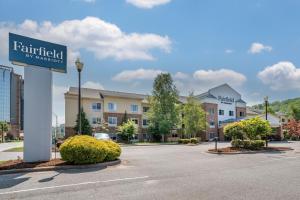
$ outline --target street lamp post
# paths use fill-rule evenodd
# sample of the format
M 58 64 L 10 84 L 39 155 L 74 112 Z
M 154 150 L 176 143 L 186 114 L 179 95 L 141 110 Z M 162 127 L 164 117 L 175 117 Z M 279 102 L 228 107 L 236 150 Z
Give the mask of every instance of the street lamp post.
M 78 93 L 78 133 L 80 136 L 81 132 L 81 72 L 83 68 L 83 64 L 84 65 L 80 60 L 78 57 L 77 60 L 76 59 L 75 63 L 78 73 L 78 90 L 79 88 Z
M 267 122 L 268 119 L 268 97 L 267 95 L 264 99 L 265 103 L 265 118 Z M 266 147 L 268 147 L 268 137 L 266 133 L 265 139 Z

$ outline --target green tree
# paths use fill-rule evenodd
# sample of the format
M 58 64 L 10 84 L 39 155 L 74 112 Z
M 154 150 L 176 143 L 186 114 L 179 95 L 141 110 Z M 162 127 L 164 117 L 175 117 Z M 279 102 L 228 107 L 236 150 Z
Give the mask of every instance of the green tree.
M 228 124 L 224 127 L 224 135 L 228 138 L 233 139 L 231 140 L 242 139 L 244 138 L 244 128 L 241 122 L 236 122 Z
M 271 134 L 272 130 L 270 125 L 268 121 L 264 120 L 259 117 L 255 117 L 250 119 L 241 121 L 245 135 L 248 139 L 252 140 L 261 139 L 266 137 Z
M 92 135 L 92 128 L 87 118 L 86 119 L 86 114 L 83 109 L 82 107 L 81 109 L 81 133 L 84 135 Z M 75 130 L 77 134 L 79 130 L 79 114 L 77 114 L 76 124 L 74 128 L 74 130 Z
M 4 142 L 4 133 L 8 131 L 9 131 L 10 127 L 8 123 L 6 122 L 0 122 L 0 127 L 1 137 L 2 137 L 1 141 Z
M 205 130 L 206 124 L 206 117 L 205 112 L 202 108 L 201 104 L 199 102 L 191 92 L 188 98 L 187 97 L 187 102 L 183 107 L 183 122 L 185 126 L 184 131 L 185 133 L 189 138 L 194 137 L 195 137 L 198 132 Z
M 130 138 L 132 138 L 137 132 L 137 125 L 131 120 L 126 121 L 128 122 L 121 124 L 123 125 L 118 126 L 118 135 L 123 139 L 121 140 L 125 141 L 129 142 Z
M 161 73 L 155 78 L 153 86 L 152 97 L 149 97 L 150 107 L 148 112 L 149 126 L 151 130 L 159 131 L 154 134 L 160 134 L 165 142 L 165 135 L 169 134 L 171 129 L 175 127 L 175 126 L 178 121 L 179 116 L 178 115 L 178 110 L 176 106 L 178 102 L 178 92 L 173 82 L 171 75 L 168 73 Z

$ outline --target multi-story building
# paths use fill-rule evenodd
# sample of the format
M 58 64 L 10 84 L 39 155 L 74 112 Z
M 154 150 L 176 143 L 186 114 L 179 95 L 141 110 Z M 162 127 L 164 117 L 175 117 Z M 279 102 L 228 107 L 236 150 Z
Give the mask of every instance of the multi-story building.
M 246 102 L 242 100 L 241 95 L 235 90 L 227 84 L 224 84 L 213 88 L 202 94 L 196 96 L 202 104 L 204 109 L 207 114 L 207 120 L 208 126 L 205 133 L 202 137 L 207 139 L 211 139 L 219 136 L 220 140 L 224 140 L 223 127 L 227 124 L 245 118 L 246 114 Z
M 4 121 L 10 123 L 11 127 L 9 134 L 13 137 L 18 137 L 23 127 L 23 78 L 19 75 L 14 73 L 13 68 L 5 66 L 0 66 L 0 121 Z
M 143 140 L 148 139 L 147 130 L 148 121 L 146 114 L 149 108 L 149 104 L 147 100 L 148 95 L 111 91 L 82 88 L 82 106 L 91 124 L 96 130 L 102 122 L 107 122 L 110 130 L 110 132 L 115 132 L 117 126 L 121 124 L 124 120 L 125 112 L 128 119 L 135 121 L 139 128 L 138 139 Z M 205 132 L 197 134 L 204 140 L 207 140 L 217 136 L 222 140 L 224 139 L 222 128 L 224 124 L 230 122 L 238 120 L 246 116 L 246 103 L 241 99 L 241 95 L 233 89 L 228 84 L 224 84 L 217 87 L 213 88 L 202 94 L 196 96 L 202 104 L 207 114 L 207 127 Z M 65 93 L 65 131 L 66 137 L 75 134 L 74 128 L 78 110 L 78 88 L 71 87 L 67 93 Z M 180 96 L 179 100 L 182 104 L 186 103 L 186 97 Z M 171 134 L 175 137 L 181 136 L 178 134 Z

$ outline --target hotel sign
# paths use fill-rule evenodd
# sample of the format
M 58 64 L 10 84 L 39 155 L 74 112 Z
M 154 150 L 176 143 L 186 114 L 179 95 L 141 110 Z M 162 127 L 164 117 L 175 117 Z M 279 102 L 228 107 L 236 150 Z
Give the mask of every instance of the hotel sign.
M 11 33 L 9 33 L 9 60 L 14 64 L 25 66 L 32 65 L 47 68 L 52 69 L 50 70 L 66 73 L 67 69 L 67 47 L 65 46 L 48 42 L 27 37 Z
M 226 97 L 218 96 L 218 100 L 222 102 L 220 103 L 228 104 L 230 104 L 234 103 L 234 98 L 230 97 Z

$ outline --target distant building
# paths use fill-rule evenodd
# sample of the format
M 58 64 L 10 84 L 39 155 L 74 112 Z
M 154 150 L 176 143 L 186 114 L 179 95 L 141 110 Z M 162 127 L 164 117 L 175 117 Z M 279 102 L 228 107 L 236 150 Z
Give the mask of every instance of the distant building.
M 21 75 L 15 74 L 13 68 L 5 66 L 0 65 L 0 121 L 6 121 L 11 125 L 11 129 L 9 133 L 12 137 L 19 137 L 20 132 L 22 132 L 23 128 L 23 120 L 24 122 L 23 113 L 24 106 L 23 93 L 23 86 L 24 84 Z
M 127 118 L 133 120 L 138 125 L 139 129 L 138 139 L 142 141 L 148 139 L 149 135 L 147 134 L 148 120 L 146 114 L 149 108 L 149 103 L 147 100 L 148 95 L 113 91 L 82 88 L 82 106 L 91 124 L 96 131 L 100 124 L 104 122 L 108 122 L 109 129 L 112 133 L 116 132 L 116 127 L 120 125 L 123 121 L 125 112 L 126 112 Z M 195 96 L 202 103 L 203 107 L 207 114 L 207 125 L 206 130 L 197 135 L 204 140 L 208 140 L 214 137 L 219 136 L 222 141 L 224 138 L 222 128 L 224 124 L 239 120 L 246 116 L 246 103 L 242 100 L 241 95 L 227 84 L 224 84 L 209 90 L 205 93 Z M 68 137 L 75 134 L 74 128 L 78 110 L 78 88 L 72 86 L 66 94 L 65 92 L 65 135 Z M 180 130 L 174 130 L 168 137 L 169 140 L 177 140 L 180 136 Z M 183 104 L 185 104 L 188 98 L 184 96 L 180 96 L 179 101 Z
M 272 113 L 268 113 L 267 118 L 270 125 L 272 129 L 272 134 L 271 138 L 278 140 L 282 139 L 283 137 L 283 126 L 288 123 L 289 119 L 287 115 L 286 114 L 279 112 L 277 112 L 273 114 Z M 258 117 L 264 120 L 266 119 L 266 115 L 264 111 L 256 109 L 249 107 L 247 107 L 247 117 L 244 119 L 249 119 L 251 118 Z

